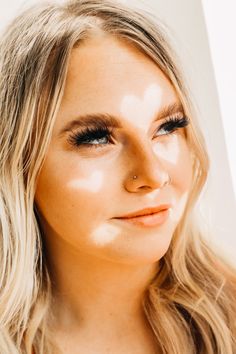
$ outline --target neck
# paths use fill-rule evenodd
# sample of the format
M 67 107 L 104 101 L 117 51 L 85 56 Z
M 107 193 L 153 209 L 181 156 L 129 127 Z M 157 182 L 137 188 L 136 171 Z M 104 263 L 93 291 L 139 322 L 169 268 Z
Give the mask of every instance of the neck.
M 132 319 L 134 323 L 142 322 L 144 317 L 142 303 L 145 291 L 150 282 L 157 272 L 157 263 L 151 264 L 140 265 L 118 263 L 105 259 L 98 258 L 93 255 L 85 254 L 74 249 L 67 245 L 53 242 L 53 250 L 47 244 L 47 251 L 48 265 L 53 284 L 53 311 L 55 315 L 56 321 L 67 328 L 90 328 L 98 323 L 102 323 L 107 327 L 112 328 L 123 325 Z

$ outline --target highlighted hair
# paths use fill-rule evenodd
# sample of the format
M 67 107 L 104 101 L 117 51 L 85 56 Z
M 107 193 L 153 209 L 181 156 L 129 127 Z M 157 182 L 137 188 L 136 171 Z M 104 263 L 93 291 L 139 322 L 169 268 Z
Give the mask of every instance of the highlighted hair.
M 114 1 L 104 0 L 73 0 L 62 5 L 56 4 L 48 4 L 36 5 L 23 13 L 12 22 L 2 37 L 0 45 L 0 263 L 1 267 L 0 280 L 0 352 L 6 354 L 32 354 L 33 347 L 36 354 L 48 354 L 52 352 L 54 345 L 47 319 L 50 314 L 51 284 L 43 248 L 41 233 L 34 202 L 36 180 L 46 154 L 56 116 L 63 94 L 71 50 L 93 35 L 104 34 L 113 36 L 129 45 L 134 46 L 156 63 L 173 85 L 184 107 L 186 114 L 192 121 L 186 137 L 192 152 L 194 176 L 190 196 L 183 216 L 174 234 L 169 249 L 161 260 L 158 272 L 147 289 L 143 302 L 144 311 L 163 354 L 236 354 L 235 333 L 236 303 L 235 299 L 236 281 L 235 270 L 215 253 L 208 245 L 194 221 L 194 207 L 207 177 L 208 167 L 208 160 L 203 137 L 198 127 L 193 107 L 181 73 L 176 64 L 177 60 L 160 25 L 148 14 L 142 11 L 131 9 Z

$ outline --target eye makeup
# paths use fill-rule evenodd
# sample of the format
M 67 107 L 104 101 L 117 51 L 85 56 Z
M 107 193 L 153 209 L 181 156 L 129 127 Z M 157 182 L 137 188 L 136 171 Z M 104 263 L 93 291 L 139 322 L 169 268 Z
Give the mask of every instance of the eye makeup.
M 79 131 L 73 132 L 69 135 L 68 142 L 73 146 L 79 148 L 103 148 L 110 144 L 113 144 L 112 137 L 113 132 L 114 128 L 109 126 L 103 121 L 98 120 L 92 126 L 88 126 L 81 129 Z M 181 114 L 181 116 L 176 115 L 166 118 L 162 124 L 158 127 L 154 136 L 154 137 L 158 138 L 160 136 L 167 136 L 175 132 L 176 130 L 187 127 L 189 123 L 189 119 Z
M 91 127 L 87 127 L 78 132 L 72 133 L 69 137 L 68 142 L 74 146 L 77 147 L 100 147 L 108 144 L 111 139 L 113 128 L 111 128 L 107 126 L 102 127 L 100 126 L 95 126 Z
M 163 135 L 167 135 L 172 133 L 178 129 L 187 127 L 188 126 L 190 122 L 189 118 L 188 118 L 185 116 L 179 117 L 181 116 L 174 116 L 172 117 L 168 117 L 160 126 L 157 130 L 158 136 Z

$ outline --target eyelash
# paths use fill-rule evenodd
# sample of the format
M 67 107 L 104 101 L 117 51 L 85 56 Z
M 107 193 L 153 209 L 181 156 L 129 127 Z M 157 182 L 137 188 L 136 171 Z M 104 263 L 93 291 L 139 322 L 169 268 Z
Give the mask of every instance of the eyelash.
M 72 133 L 69 137 L 69 143 L 76 147 L 80 147 L 83 145 L 88 148 L 98 148 L 104 146 L 106 146 L 108 142 L 111 143 L 111 138 L 114 128 L 109 127 L 105 124 L 100 124 L 96 127 L 87 127 L 82 131 L 78 133 Z M 163 122 L 157 130 L 156 133 L 160 132 L 163 128 L 167 132 L 158 136 L 168 135 L 171 134 L 178 129 L 186 127 L 189 123 L 189 118 L 185 117 L 170 117 L 166 119 L 164 123 Z M 95 140 L 105 139 L 103 138 L 107 138 L 105 143 L 99 144 L 101 143 L 92 144 L 91 142 Z

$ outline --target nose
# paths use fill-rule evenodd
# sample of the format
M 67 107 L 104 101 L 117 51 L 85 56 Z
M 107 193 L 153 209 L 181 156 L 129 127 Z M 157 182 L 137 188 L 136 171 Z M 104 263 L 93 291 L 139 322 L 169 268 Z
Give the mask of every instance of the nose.
M 153 147 L 150 141 L 144 142 L 139 141 L 135 145 L 133 144 L 126 153 L 127 160 L 126 162 L 129 167 L 127 175 L 125 179 L 125 189 L 130 192 L 150 191 L 156 189 L 162 188 L 165 184 L 169 183 L 170 179 L 167 166 L 164 166 L 164 160 L 162 162 L 156 151 L 154 153 Z M 136 177 L 134 180 L 134 175 Z

